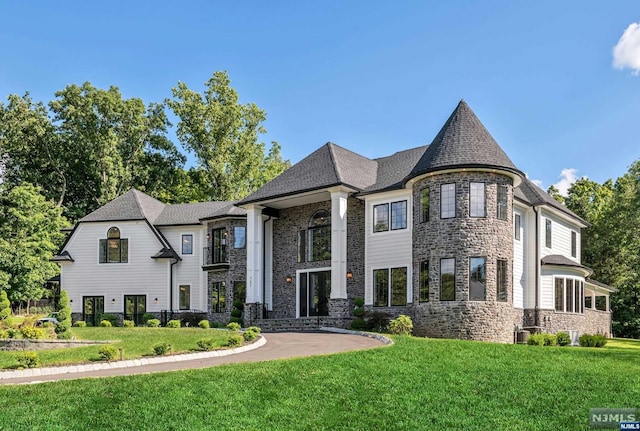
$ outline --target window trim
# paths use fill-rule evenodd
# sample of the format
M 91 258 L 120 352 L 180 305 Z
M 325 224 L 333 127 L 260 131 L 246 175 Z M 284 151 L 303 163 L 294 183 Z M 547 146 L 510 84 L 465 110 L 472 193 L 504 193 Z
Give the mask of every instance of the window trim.
M 514 239 L 517 241 L 521 241 L 521 215 L 518 213 L 514 213 Z
M 552 223 L 551 219 L 547 218 L 545 218 L 545 247 L 548 248 L 552 248 Z
M 383 232 L 397 231 L 407 229 L 409 224 L 408 213 L 408 199 L 400 199 L 402 200 L 391 201 L 372 205 L 372 217 L 373 233 L 375 234 Z M 377 223 L 377 209 L 380 207 L 386 207 L 386 211 L 383 212 L 386 214 L 386 226 L 378 228 L 379 223 Z M 394 214 L 398 214 L 394 210 L 400 206 L 401 217 L 395 219 L 403 221 L 403 224 L 399 225 L 399 227 L 394 227 Z
M 382 232 L 386 232 L 390 230 L 390 212 L 389 210 L 390 204 L 388 201 L 387 203 L 377 204 L 373 205 L 373 232 L 376 233 Z M 384 228 L 377 226 L 381 224 L 377 221 L 378 212 L 377 208 L 387 207 L 384 211 L 380 211 L 386 216 L 386 223 Z
M 372 270 L 373 282 L 373 306 L 378 308 L 403 307 L 407 306 L 409 304 L 408 300 L 409 286 L 409 267 L 405 266 L 400 266 L 398 267 L 375 268 Z M 404 270 L 405 283 L 404 286 L 404 302 L 401 304 L 393 304 L 393 287 L 393 276 L 395 270 Z M 376 296 L 377 289 L 376 280 L 376 272 L 386 272 L 386 305 L 377 305 Z
M 180 284 L 178 287 L 178 302 L 179 302 L 178 306 L 180 311 L 189 310 L 191 309 L 191 284 Z M 184 308 L 182 302 L 182 289 L 183 287 L 187 287 L 186 291 L 188 295 L 188 303 L 187 308 Z
M 210 294 L 211 301 L 211 313 L 222 313 L 226 312 L 227 305 L 227 301 L 226 282 L 224 281 L 214 281 L 211 285 L 211 296 Z M 223 291 L 223 297 L 224 301 L 222 307 L 220 307 L 220 292 Z M 215 308 L 213 303 L 214 293 L 217 293 L 217 302 Z
M 482 182 L 469 182 L 469 218 L 487 218 L 486 191 L 486 183 Z M 475 199 L 472 193 L 472 186 L 479 186 L 482 185 L 482 215 L 478 215 L 472 211 L 474 204 Z
M 497 184 L 496 201 L 496 218 L 500 220 L 508 220 L 508 210 L 507 212 L 508 206 L 508 186 L 503 184 Z M 501 206 L 501 196 L 504 196 L 504 206 Z M 501 208 L 505 209 L 504 210 L 504 214 L 501 214 Z M 501 192 L 502 189 L 503 195 Z
M 210 260 L 212 264 L 228 263 L 229 261 L 227 242 L 228 235 L 226 227 L 219 227 L 211 229 L 211 241 Z M 220 242 L 216 246 L 216 241 Z
M 445 302 L 456 301 L 456 257 L 450 258 L 440 258 L 439 277 L 439 295 L 438 297 L 439 301 Z M 442 299 L 443 279 L 443 261 L 449 261 L 449 260 L 453 261 L 453 299 Z
M 440 219 L 447 219 L 456 218 L 457 208 L 457 185 L 454 181 L 453 183 L 440 184 Z M 444 192 L 444 188 L 447 186 L 452 186 L 453 184 L 453 212 L 452 210 L 453 215 L 449 216 L 443 216 L 444 210 L 444 198 L 443 200 Z M 449 204 L 450 199 L 448 197 L 447 201 Z M 446 212 L 449 213 L 449 208 Z M 447 197 L 449 192 L 447 191 Z
M 573 230 L 571 230 L 571 256 L 575 258 L 577 258 L 577 232 Z
M 469 259 L 469 301 L 473 301 L 486 302 L 487 298 L 487 256 L 470 256 Z M 484 278 L 482 281 L 478 280 L 474 280 L 472 261 L 474 260 L 482 260 L 483 262 L 482 266 L 484 267 Z M 483 299 L 471 299 L 471 283 L 474 281 L 484 286 L 484 292 Z
M 106 238 L 100 238 L 98 241 L 98 264 L 128 264 L 129 250 L 129 238 L 122 238 L 121 229 L 116 226 L 112 226 L 107 229 Z M 109 243 L 112 241 L 118 241 L 118 250 L 119 260 L 110 260 L 109 255 Z M 111 230 L 117 230 L 117 237 L 111 237 Z M 125 260 L 123 260 L 123 250 L 127 251 L 126 252 Z M 104 260 L 102 259 L 104 254 Z
M 428 222 L 430 217 L 430 189 L 428 186 L 420 190 L 420 222 L 423 223 Z
M 181 255 L 193 255 L 194 243 L 194 235 L 192 234 L 181 234 Z M 191 237 L 190 244 L 191 248 L 191 252 L 185 252 L 185 237 Z
M 331 243 L 332 227 L 331 212 L 323 209 L 315 212 L 309 220 L 308 227 L 306 231 L 305 246 L 306 246 L 305 253 L 305 262 L 318 262 L 331 260 Z M 314 256 L 313 252 L 314 234 L 317 232 L 323 233 L 324 238 L 323 238 L 326 243 L 326 251 L 329 256 Z M 328 220 L 328 223 L 320 224 L 314 224 L 314 220 L 321 214 Z
M 504 259 L 498 258 L 496 261 L 496 302 L 508 302 L 508 297 L 509 271 L 509 263 L 508 259 Z M 504 273 L 501 277 L 501 268 L 504 268 Z M 502 289 L 504 294 L 503 299 L 501 297 Z
M 242 249 L 246 248 L 246 226 L 233 226 L 233 231 L 234 241 L 233 248 L 236 249 Z M 239 246 L 236 245 L 238 236 L 236 232 L 239 229 L 241 229 L 245 232 L 242 236 L 243 240 L 241 245 Z
M 576 277 L 568 276 L 553 276 L 553 283 L 554 305 L 554 310 L 556 313 L 579 314 L 584 314 L 585 304 L 585 293 L 584 280 Z M 567 280 L 572 280 L 572 293 L 571 297 L 567 296 L 569 292 L 567 288 L 568 286 Z M 562 291 L 560 297 L 558 294 L 558 281 L 562 281 Z M 561 310 L 558 306 L 558 299 L 561 299 Z M 571 311 L 569 310 L 568 303 L 571 302 Z

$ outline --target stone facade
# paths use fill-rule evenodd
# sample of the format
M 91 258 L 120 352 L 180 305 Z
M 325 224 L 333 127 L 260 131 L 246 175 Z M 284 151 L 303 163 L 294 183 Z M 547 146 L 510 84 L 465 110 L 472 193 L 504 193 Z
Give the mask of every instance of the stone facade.
M 607 337 L 611 337 L 611 312 L 589 309 L 585 309 L 585 314 L 557 312 L 553 310 L 539 310 L 539 326 L 541 332 L 554 333 L 561 331 L 577 330 L 581 334 L 601 334 Z

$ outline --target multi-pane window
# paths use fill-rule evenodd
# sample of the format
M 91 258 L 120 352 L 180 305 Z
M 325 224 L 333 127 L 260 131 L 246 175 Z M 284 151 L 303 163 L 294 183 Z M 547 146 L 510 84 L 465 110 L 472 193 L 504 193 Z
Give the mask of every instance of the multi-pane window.
M 582 280 L 560 277 L 556 277 L 554 283 L 554 296 L 555 310 L 560 312 L 577 313 L 584 313 L 584 284 Z
M 133 320 L 136 325 L 141 325 L 143 322 L 143 317 L 146 312 L 146 295 L 125 295 L 124 299 L 125 301 L 124 316 L 124 320 Z
M 521 238 L 521 215 L 519 214 L 514 214 L 514 238 L 519 241 Z
M 180 285 L 179 288 L 179 309 L 182 310 L 189 310 L 190 308 L 190 285 Z
M 574 231 L 572 231 L 571 234 L 571 255 L 572 257 L 576 257 L 577 255 L 577 233 Z
M 395 268 L 374 270 L 374 306 L 384 307 L 389 306 L 403 306 L 407 304 L 407 267 Z
M 82 320 L 91 326 L 98 326 L 104 312 L 104 296 L 84 296 L 83 299 L 83 318 Z
M 469 300 L 474 301 L 482 301 L 486 300 L 486 258 L 482 257 L 471 257 L 469 260 L 470 264 L 469 283 Z
M 430 200 L 429 189 L 425 188 L 420 191 L 420 222 L 425 222 L 429 221 L 429 216 Z
M 297 262 L 329 260 L 331 257 L 331 216 L 328 211 L 323 210 L 317 212 L 310 220 L 307 230 L 299 230 L 297 236 Z
M 440 205 L 441 207 L 440 216 L 442 219 L 449 218 L 454 218 L 456 215 L 456 186 L 454 182 L 449 184 L 442 184 L 440 188 Z
M 548 249 L 552 247 L 552 221 L 549 219 L 545 219 L 545 245 Z
M 227 263 L 227 233 L 225 228 L 221 228 L 212 230 L 212 242 L 211 259 L 211 263 Z
M 497 185 L 497 218 L 503 220 L 507 220 L 507 209 L 508 191 L 508 187 L 505 185 Z
M 220 313 L 225 311 L 226 303 L 226 286 L 225 282 L 214 282 L 212 285 L 212 312 L 216 313 Z
M 182 235 L 182 254 L 185 255 L 189 255 L 193 254 L 193 235 L 191 234 L 186 234 Z
M 246 228 L 243 226 L 238 226 L 234 227 L 234 248 L 237 249 L 245 248 L 246 244 Z
M 419 302 L 429 302 L 429 261 L 420 261 L 419 286 Z
M 381 232 L 391 230 L 405 229 L 407 226 L 407 200 L 390 203 L 381 204 L 373 206 L 374 228 L 374 232 Z
M 507 300 L 508 271 L 507 262 L 509 261 L 502 259 L 498 259 L 497 262 L 496 284 L 497 288 L 497 301 L 504 302 L 508 301 Z
M 451 301 L 455 300 L 455 258 L 444 258 L 440 260 L 440 301 Z
M 469 211 L 470 217 L 486 217 L 485 204 L 486 200 L 485 193 L 485 183 L 476 183 L 472 182 L 469 186 L 470 187 L 469 196 Z
M 108 231 L 106 239 L 99 239 L 99 263 L 128 263 L 128 239 L 124 239 L 120 237 L 120 230 L 116 227 L 111 227 Z

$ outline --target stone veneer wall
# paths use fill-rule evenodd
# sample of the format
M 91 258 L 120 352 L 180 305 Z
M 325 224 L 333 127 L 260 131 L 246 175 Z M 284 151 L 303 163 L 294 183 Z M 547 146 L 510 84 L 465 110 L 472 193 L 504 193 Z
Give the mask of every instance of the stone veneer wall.
M 512 342 L 515 325 L 522 324 L 522 310 L 513 309 L 512 286 L 513 246 L 512 219 L 513 186 L 511 178 L 500 174 L 488 172 L 455 172 L 427 176 L 413 185 L 414 215 L 413 280 L 414 298 L 414 333 L 418 335 L 506 342 Z M 486 301 L 469 301 L 469 261 L 470 257 L 486 257 Z M 439 301 L 440 263 L 441 258 L 455 258 L 455 301 Z M 486 216 L 473 218 L 469 216 L 469 182 L 485 182 Z M 456 218 L 440 219 L 440 185 L 456 183 Z M 498 302 L 496 287 L 497 259 L 508 260 L 507 289 L 507 302 Z M 420 263 L 424 260 L 429 260 L 429 302 L 419 303 L 419 275 Z M 497 219 L 497 185 L 504 185 L 508 187 L 507 220 Z M 427 187 L 430 191 L 430 208 L 429 221 L 420 223 L 420 191 Z
M 297 239 L 298 231 L 307 229 L 309 221 L 317 211 L 325 210 L 331 213 L 331 201 L 324 201 L 280 210 L 280 217 L 273 222 L 273 310 L 269 317 L 278 318 L 296 318 L 296 271 L 299 270 L 331 267 L 331 260 L 297 263 Z M 347 291 L 350 302 L 329 300 L 329 314 L 334 315 L 340 315 L 345 313 L 347 309 L 351 307 L 353 299 L 364 295 L 364 203 L 354 198 L 349 198 L 347 208 L 347 270 L 353 272 L 353 278 L 347 282 Z M 290 276 L 294 279 L 292 283 L 286 283 L 286 276 Z
M 576 330 L 581 334 L 600 334 L 611 337 L 611 312 L 589 309 L 585 309 L 585 314 L 569 313 L 563 313 L 552 310 L 539 310 L 539 326 L 542 332 L 555 333 L 561 331 Z
M 209 233 L 215 229 L 226 228 L 227 232 L 227 250 L 230 266 L 228 270 L 212 271 L 208 271 L 207 284 L 207 309 L 208 319 L 212 321 L 224 324 L 228 323 L 230 319 L 230 314 L 234 300 L 233 295 L 233 286 L 236 281 L 246 282 L 246 243 L 244 248 L 236 249 L 233 247 L 234 241 L 234 227 L 238 226 L 246 228 L 246 220 L 242 219 L 224 219 L 222 220 L 215 220 L 208 223 L 207 230 Z M 218 313 L 212 313 L 212 286 L 214 282 L 225 282 L 226 291 L 225 300 L 225 311 Z M 210 238 L 208 247 L 212 246 Z

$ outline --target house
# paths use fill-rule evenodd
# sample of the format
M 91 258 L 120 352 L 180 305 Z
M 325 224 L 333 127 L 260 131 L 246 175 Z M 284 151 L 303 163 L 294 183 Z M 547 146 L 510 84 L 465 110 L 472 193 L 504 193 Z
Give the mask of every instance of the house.
M 327 326 L 348 327 L 356 298 L 364 298 L 366 310 L 413 317 L 415 334 L 437 337 L 513 342 L 518 330 L 567 331 L 610 334 L 609 295 L 614 289 L 590 279 L 592 271 L 580 263 L 581 231 L 588 224 L 529 181 L 498 145 L 465 102 L 461 101 L 430 145 L 405 150 L 373 160 L 329 142 L 238 203 L 220 202 L 167 206 L 133 190 L 80 220 L 56 259 L 62 263 L 61 283 L 74 301 L 74 316 L 86 315 L 87 298 L 105 296 L 105 312 L 121 313 L 127 319 L 135 295 L 147 297 L 145 312 L 181 311 L 182 286 L 189 286 L 189 309 L 203 310 L 212 320 L 227 320 L 232 298 L 244 298 L 244 322 L 275 329 Z M 103 257 L 128 238 L 130 260 L 117 266 L 103 263 Z M 192 235 L 194 255 L 184 255 L 185 235 Z M 109 237 L 112 228 L 120 229 L 120 237 Z

